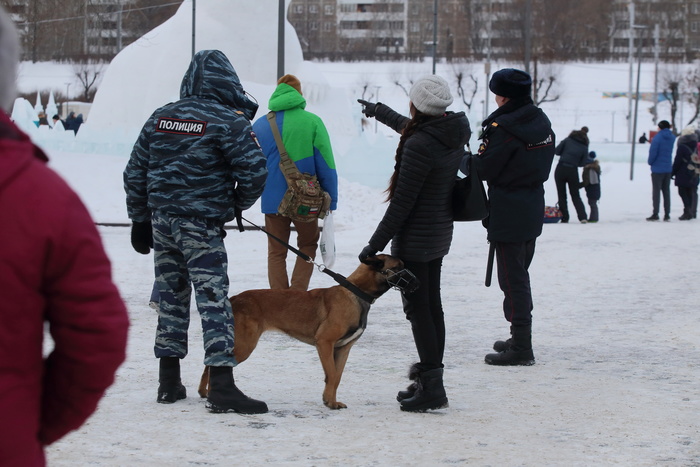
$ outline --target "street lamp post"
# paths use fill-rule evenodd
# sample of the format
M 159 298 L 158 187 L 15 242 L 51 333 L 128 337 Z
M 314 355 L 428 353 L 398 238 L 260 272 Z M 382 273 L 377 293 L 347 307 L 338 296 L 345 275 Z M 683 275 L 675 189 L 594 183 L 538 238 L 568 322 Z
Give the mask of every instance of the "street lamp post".
M 278 11 L 278 38 L 277 77 L 279 78 L 284 75 L 284 67 L 285 63 L 284 59 L 285 39 L 285 0 L 279 0 Z
M 196 49 L 195 48 L 196 26 L 195 28 L 196 22 L 195 23 L 196 15 L 196 0 L 192 0 L 192 42 L 191 53 L 192 57 L 194 57 Z
M 433 16 L 433 36 L 432 59 L 432 75 L 436 74 L 436 58 L 437 40 L 438 8 L 438 0 L 434 0 Z
M 632 110 L 633 88 L 633 74 L 634 52 L 634 35 L 635 8 L 634 1 L 630 1 L 628 6 L 629 12 L 629 35 L 628 52 L 629 70 L 628 103 L 628 113 L 627 117 L 628 135 L 628 141 L 634 144 L 634 140 L 632 130 Z

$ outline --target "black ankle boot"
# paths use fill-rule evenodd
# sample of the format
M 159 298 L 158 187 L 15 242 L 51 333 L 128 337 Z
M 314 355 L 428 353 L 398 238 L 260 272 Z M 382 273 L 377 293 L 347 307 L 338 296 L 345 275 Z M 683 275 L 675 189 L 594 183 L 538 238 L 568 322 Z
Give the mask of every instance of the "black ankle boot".
M 493 354 L 486 355 L 485 362 L 491 365 L 499 365 L 503 366 L 514 365 L 528 366 L 533 365 L 535 361 L 531 343 L 531 326 L 511 326 L 512 340 L 510 347 L 506 350 Z
M 186 398 L 186 390 L 181 381 L 180 372 L 179 358 L 175 357 L 162 357 L 159 363 L 159 384 L 157 398 L 157 403 L 173 403 L 179 400 Z
M 400 407 L 402 411 L 421 412 L 448 407 L 448 401 L 443 384 L 443 368 L 429 370 L 420 372 L 417 384 L 417 388 L 413 396 L 400 402 Z
M 493 349 L 497 352 L 502 352 L 507 350 L 511 347 L 512 343 L 512 338 L 508 338 L 508 339 L 504 341 L 500 340 L 495 341 L 493 345 Z M 510 331 L 512 337 L 512 325 Z
M 397 401 L 401 402 L 406 399 L 413 397 L 418 387 L 418 381 L 420 370 L 416 363 L 410 367 L 408 377 L 412 382 L 407 388 L 407 390 L 399 391 L 397 395 Z
M 259 414 L 268 412 L 268 408 L 265 402 L 252 399 L 241 392 L 235 385 L 231 367 L 212 367 L 209 368 L 210 374 L 210 378 L 209 382 L 210 386 L 207 408 L 211 413 L 223 413 L 231 411 L 244 414 Z

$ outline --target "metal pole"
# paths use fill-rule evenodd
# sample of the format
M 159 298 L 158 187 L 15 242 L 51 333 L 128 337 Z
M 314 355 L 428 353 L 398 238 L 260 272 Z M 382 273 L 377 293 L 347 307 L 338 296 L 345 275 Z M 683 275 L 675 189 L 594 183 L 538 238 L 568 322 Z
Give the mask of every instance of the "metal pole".
M 637 119 L 639 96 L 640 79 L 641 67 L 641 46 L 637 48 L 638 63 L 637 66 L 637 77 L 636 86 L 635 101 L 633 127 L 633 136 L 636 135 L 637 123 Z M 630 173 L 630 180 L 633 180 L 634 167 L 635 151 L 636 143 L 633 138 L 631 144 L 632 148 L 631 152 Z
M 192 0 L 192 45 L 191 56 L 194 57 L 196 48 L 195 50 L 196 22 L 196 0 Z
M 531 51 L 532 47 L 532 0 L 526 0 L 525 11 L 525 21 L 524 54 L 524 64 L 525 70 L 529 75 L 530 73 Z
M 432 62 L 432 74 L 436 74 L 436 56 L 437 40 L 437 36 L 438 12 L 437 14 L 438 8 L 438 0 L 434 0 L 434 9 L 433 14 L 434 12 L 433 31 L 433 39 Z
M 489 113 L 489 80 L 491 72 L 491 59 L 492 45 L 491 41 L 492 29 L 492 0 L 489 0 L 488 18 L 487 27 L 487 58 L 485 66 L 485 88 L 484 113 L 483 118 L 484 120 L 488 117 Z
M 659 51 L 659 45 L 660 31 L 659 24 L 657 23 L 654 30 L 654 94 L 653 117 L 653 122 L 656 126 L 658 117 L 657 111 L 658 97 L 658 73 Z
M 635 10 L 634 1 L 630 1 L 629 6 L 629 32 L 628 57 L 629 63 L 628 112 L 627 118 L 628 134 L 628 141 L 634 144 L 634 136 L 632 133 L 632 127 L 631 123 L 632 115 L 632 105 L 633 83 L 633 73 L 634 51 L 634 30 Z
M 279 0 L 278 13 L 278 44 L 277 77 L 279 78 L 284 75 L 284 67 L 285 65 L 284 60 L 285 38 L 285 0 Z
M 117 51 L 121 53 L 122 47 L 122 17 L 123 5 L 122 0 L 120 0 L 119 3 L 119 9 L 117 15 Z

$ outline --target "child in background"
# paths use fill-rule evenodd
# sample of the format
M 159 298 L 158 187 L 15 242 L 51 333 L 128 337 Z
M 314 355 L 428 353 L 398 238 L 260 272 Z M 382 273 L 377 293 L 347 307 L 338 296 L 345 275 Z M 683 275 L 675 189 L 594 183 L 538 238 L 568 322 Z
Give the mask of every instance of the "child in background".
M 585 166 L 584 166 L 582 178 L 583 180 L 581 186 L 585 188 L 587 198 L 590 209 L 590 213 L 588 221 L 590 223 L 598 222 L 599 218 L 599 215 L 597 203 L 601 195 L 600 178 L 601 170 L 594 151 L 589 151 L 589 158 Z

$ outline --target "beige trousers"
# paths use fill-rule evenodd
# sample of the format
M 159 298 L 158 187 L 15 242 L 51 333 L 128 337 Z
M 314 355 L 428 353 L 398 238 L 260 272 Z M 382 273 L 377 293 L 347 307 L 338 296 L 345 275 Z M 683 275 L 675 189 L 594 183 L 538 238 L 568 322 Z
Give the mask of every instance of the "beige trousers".
M 296 259 L 290 283 L 288 279 L 286 260 L 289 249 L 268 235 L 268 281 L 271 289 L 288 289 L 307 290 L 313 270 L 314 265 L 310 263 L 293 253 L 292 254 Z M 297 232 L 297 249 L 315 260 L 320 234 L 318 219 L 311 222 L 296 222 L 287 217 L 274 214 L 265 214 L 265 221 L 266 231 L 283 241 L 289 243 L 292 222 Z

